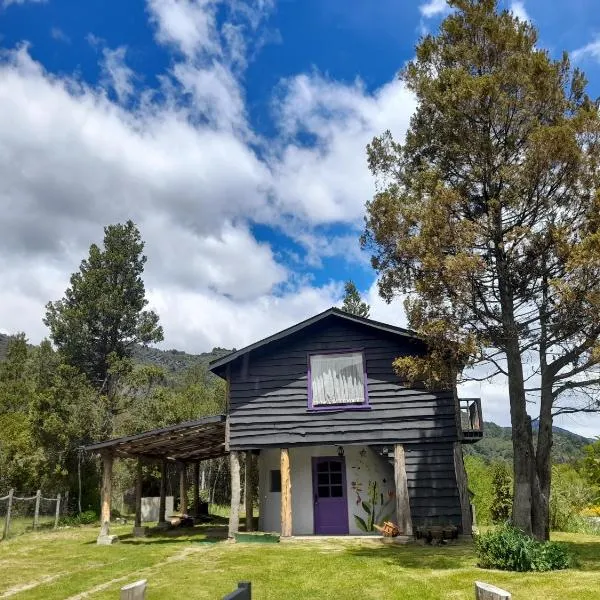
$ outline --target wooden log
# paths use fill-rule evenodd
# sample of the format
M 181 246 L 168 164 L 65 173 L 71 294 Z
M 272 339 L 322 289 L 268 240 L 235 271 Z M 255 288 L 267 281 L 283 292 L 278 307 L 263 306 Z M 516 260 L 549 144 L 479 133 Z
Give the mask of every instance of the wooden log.
M 493 585 L 481 582 L 475 582 L 475 596 L 476 600 L 511 600 L 511 594 L 504 590 Z
M 139 581 L 132 583 L 122 587 L 120 591 L 120 600 L 144 600 L 147 584 L 147 580 L 139 580 Z
M 289 451 L 287 448 L 282 448 L 280 456 L 281 484 L 281 537 L 290 537 L 292 533 L 292 492 Z
M 462 530 L 462 535 L 472 535 L 472 525 L 471 510 L 466 470 L 464 464 L 461 442 L 455 442 L 453 446 L 454 464 L 459 497 L 461 508 Z
M 14 489 L 11 488 L 9 491 L 7 501 L 7 506 L 3 531 L 3 539 L 7 539 L 9 535 L 10 529 L 10 525 L 12 506 L 13 503 Z
M 195 517 L 199 518 L 201 513 L 200 508 L 200 462 L 195 462 L 193 469 L 193 513 Z
M 142 526 L 142 480 L 143 476 L 142 463 L 141 459 L 138 458 L 136 469 L 135 508 L 135 527 L 138 528 Z
M 394 470 L 396 494 L 396 509 L 398 526 L 402 535 L 413 536 L 413 530 L 406 470 L 405 459 L 405 452 L 402 444 L 396 444 L 394 448 Z
M 59 492 L 57 495 L 56 501 L 55 518 L 54 525 L 54 529 L 57 529 L 59 524 L 60 513 L 61 499 L 61 495 Z
M 249 451 L 245 453 L 245 524 L 246 531 L 254 531 L 254 526 L 253 512 L 254 498 L 253 492 L 254 490 L 254 457 L 253 452 Z
M 104 452 L 102 456 L 103 473 L 101 491 L 101 513 L 100 518 L 102 530 L 101 535 L 109 535 L 109 530 L 111 515 L 112 480 L 113 460 L 113 455 L 109 452 Z
M 236 451 L 230 451 L 230 458 L 231 484 L 231 501 L 228 536 L 230 538 L 234 538 L 236 533 L 239 531 L 239 512 L 241 496 L 240 468 L 239 457 L 239 453 Z
M 187 502 L 187 490 L 186 471 L 186 467 L 185 463 L 181 463 L 179 472 L 180 480 L 180 512 L 183 514 L 187 514 L 188 509 Z
M 39 514 L 41 499 L 41 490 L 37 490 L 35 503 L 34 514 L 33 526 L 34 530 L 38 529 L 39 525 Z
M 166 459 L 161 460 L 160 473 L 160 488 L 159 511 L 159 525 L 166 523 L 166 487 L 167 467 L 167 463 Z

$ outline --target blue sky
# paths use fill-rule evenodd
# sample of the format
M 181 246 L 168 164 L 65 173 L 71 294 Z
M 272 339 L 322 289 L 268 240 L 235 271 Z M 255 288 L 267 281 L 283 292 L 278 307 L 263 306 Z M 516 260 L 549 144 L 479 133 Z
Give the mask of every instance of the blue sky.
M 339 302 L 344 280 L 353 278 L 371 304 L 374 318 L 404 324 L 401 302 L 388 306 L 378 298 L 374 275 L 358 244 L 365 204 L 374 191 L 366 165 L 365 144 L 387 128 L 401 139 L 416 103 L 394 75 L 412 55 L 420 34 L 435 30 L 448 10 L 444 0 L 85 0 L 0 0 L 0 202 L 3 208 L 0 230 L 0 329 L 7 332 L 24 331 L 36 342 L 47 333 L 41 321 L 45 302 L 60 297 L 91 242 L 101 240 L 103 225 L 133 217 L 141 229 L 149 259 L 145 276 L 150 300 L 161 316 L 166 335 L 165 346 L 195 352 L 218 346 L 240 347 Z M 600 14 L 596 0 L 509 0 L 502 5 L 534 23 L 540 30 L 540 43 L 556 56 L 568 49 L 588 74 L 591 94 L 600 96 Z M 498 404 L 498 421 L 507 412 Z

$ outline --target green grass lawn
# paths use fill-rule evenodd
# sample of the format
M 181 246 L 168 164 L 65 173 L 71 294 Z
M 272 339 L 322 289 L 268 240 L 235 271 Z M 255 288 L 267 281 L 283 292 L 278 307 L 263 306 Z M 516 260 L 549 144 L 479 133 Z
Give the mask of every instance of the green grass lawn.
M 123 537 L 119 544 L 104 547 L 95 545 L 98 529 L 89 527 L 25 534 L 0 543 L 0 598 L 53 600 L 69 598 L 118 599 L 120 586 L 141 578 L 149 579 L 147 600 L 191 598 L 216 600 L 236 587 L 239 580 L 252 580 L 255 599 L 285 599 L 410 600 L 455 599 L 474 600 L 473 582 L 480 579 L 511 591 L 515 600 L 600 600 L 600 537 L 556 533 L 555 539 L 567 542 L 578 557 L 578 567 L 567 571 L 537 574 L 519 574 L 477 569 L 471 544 L 435 547 L 382 545 L 378 539 L 364 540 L 293 541 L 274 545 L 234 544 L 220 541 L 224 534 L 224 527 L 200 527 L 193 534 L 182 532 L 159 535 L 141 540 L 130 538 L 130 526 L 119 526 L 111 531 Z

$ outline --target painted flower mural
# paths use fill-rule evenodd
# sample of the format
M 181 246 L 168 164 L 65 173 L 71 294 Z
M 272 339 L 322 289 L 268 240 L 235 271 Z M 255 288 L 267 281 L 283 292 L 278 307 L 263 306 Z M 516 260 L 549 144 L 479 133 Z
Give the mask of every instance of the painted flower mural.
M 385 521 L 390 519 L 393 512 L 393 506 L 390 506 L 394 499 L 396 493 L 392 490 L 388 490 L 386 496 L 380 489 L 377 481 L 369 480 L 367 487 L 367 494 L 365 499 L 362 495 L 363 491 L 361 482 L 352 481 L 352 488 L 357 497 L 356 504 L 362 508 L 363 514 L 353 514 L 357 527 L 361 530 L 367 532 L 375 531 L 375 524 L 379 525 Z

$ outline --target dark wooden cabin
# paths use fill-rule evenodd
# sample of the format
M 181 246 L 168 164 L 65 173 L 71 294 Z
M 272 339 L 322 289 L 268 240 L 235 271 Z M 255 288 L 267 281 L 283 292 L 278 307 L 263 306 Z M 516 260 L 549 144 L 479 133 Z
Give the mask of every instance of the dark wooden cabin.
M 227 447 L 234 456 L 243 451 L 249 458 L 258 454 L 260 529 L 287 535 L 369 533 L 384 520 L 396 521 L 405 535 L 410 535 L 419 527 L 456 524 L 463 533 L 471 532 L 470 506 L 463 461 L 462 444 L 476 441 L 482 436 L 480 399 L 459 400 L 454 390 L 436 392 L 405 385 L 394 372 L 392 361 L 399 356 L 426 353 L 424 342 L 411 331 L 332 309 L 211 363 L 211 370 L 228 381 Z

